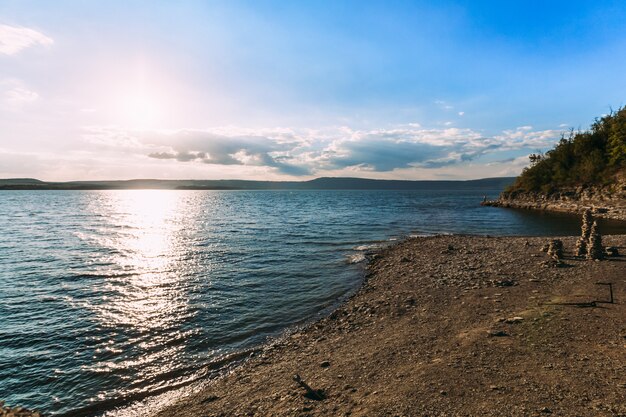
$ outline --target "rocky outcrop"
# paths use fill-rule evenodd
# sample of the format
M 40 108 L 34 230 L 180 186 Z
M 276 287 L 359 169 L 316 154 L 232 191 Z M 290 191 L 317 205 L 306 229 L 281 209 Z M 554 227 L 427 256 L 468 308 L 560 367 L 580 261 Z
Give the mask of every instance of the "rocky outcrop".
M 577 213 L 584 213 L 587 208 L 591 210 L 595 217 L 622 220 L 626 220 L 626 179 L 623 175 L 610 185 L 604 186 L 565 188 L 549 193 L 528 192 L 514 191 L 501 193 L 497 200 L 484 201 L 482 205 L 488 206 L 551 211 Z

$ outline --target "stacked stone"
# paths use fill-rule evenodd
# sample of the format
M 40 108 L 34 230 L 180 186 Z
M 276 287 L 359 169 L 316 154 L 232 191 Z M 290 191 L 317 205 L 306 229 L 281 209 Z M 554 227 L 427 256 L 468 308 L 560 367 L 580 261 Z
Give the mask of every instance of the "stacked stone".
M 578 240 L 576 244 L 576 256 L 583 256 L 587 255 L 587 251 L 593 218 L 590 208 L 583 213 L 582 219 L 581 236 Z
M 582 236 L 577 240 L 576 245 L 576 256 L 583 257 L 587 254 L 587 242 Z
M 597 229 L 598 229 L 597 222 L 594 221 L 592 225 L 590 233 L 589 240 L 587 244 L 587 258 L 593 260 L 599 260 L 604 258 L 604 250 L 602 246 L 602 239 Z
M 549 242 L 549 244 L 547 254 L 553 258 L 556 259 L 562 259 L 563 257 L 563 242 L 558 239 L 554 239 Z

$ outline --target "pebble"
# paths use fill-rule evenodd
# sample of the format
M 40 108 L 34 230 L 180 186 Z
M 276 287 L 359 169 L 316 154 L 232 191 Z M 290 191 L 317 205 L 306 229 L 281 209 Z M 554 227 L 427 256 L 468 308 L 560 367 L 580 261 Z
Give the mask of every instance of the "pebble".
M 515 317 L 508 318 L 506 319 L 506 323 L 513 324 L 518 323 L 524 320 L 524 318 L 519 316 L 515 316 Z
M 489 337 L 500 337 L 507 336 L 509 335 L 505 332 L 501 330 L 491 330 L 487 332 Z

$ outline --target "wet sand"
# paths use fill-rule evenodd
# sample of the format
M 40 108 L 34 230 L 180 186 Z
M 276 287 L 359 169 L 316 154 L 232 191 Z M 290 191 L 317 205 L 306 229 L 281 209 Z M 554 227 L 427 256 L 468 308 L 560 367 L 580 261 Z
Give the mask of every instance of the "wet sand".
M 626 240 L 626 236 L 604 236 L 604 245 L 618 246 L 621 256 L 598 262 L 573 258 L 575 237 L 564 238 L 566 267 L 547 266 L 548 256 L 540 250 L 549 238 L 439 236 L 410 239 L 380 252 L 369 264 L 361 290 L 329 316 L 270 345 L 240 366 L 208 384 L 202 391 L 180 398 L 178 402 L 161 411 L 159 416 L 321 416 L 518 415 L 626 415 Z M 595 282 L 613 282 L 615 303 L 610 304 L 608 287 Z M 295 373 L 312 389 L 312 394 L 293 380 Z

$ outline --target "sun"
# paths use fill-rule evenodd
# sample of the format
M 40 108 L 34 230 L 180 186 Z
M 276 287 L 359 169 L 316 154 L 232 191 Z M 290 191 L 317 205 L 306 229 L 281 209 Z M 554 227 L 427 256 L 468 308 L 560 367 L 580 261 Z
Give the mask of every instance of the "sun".
M 121 116 L 125 123 L 135 128 L 147 128 L 154 127 L 159 121 L 162 116 L 161 105 L 161 101 L 157 94 L 146 91 L 136 91 L 124 95 L 120 102 L 120 108 Z

